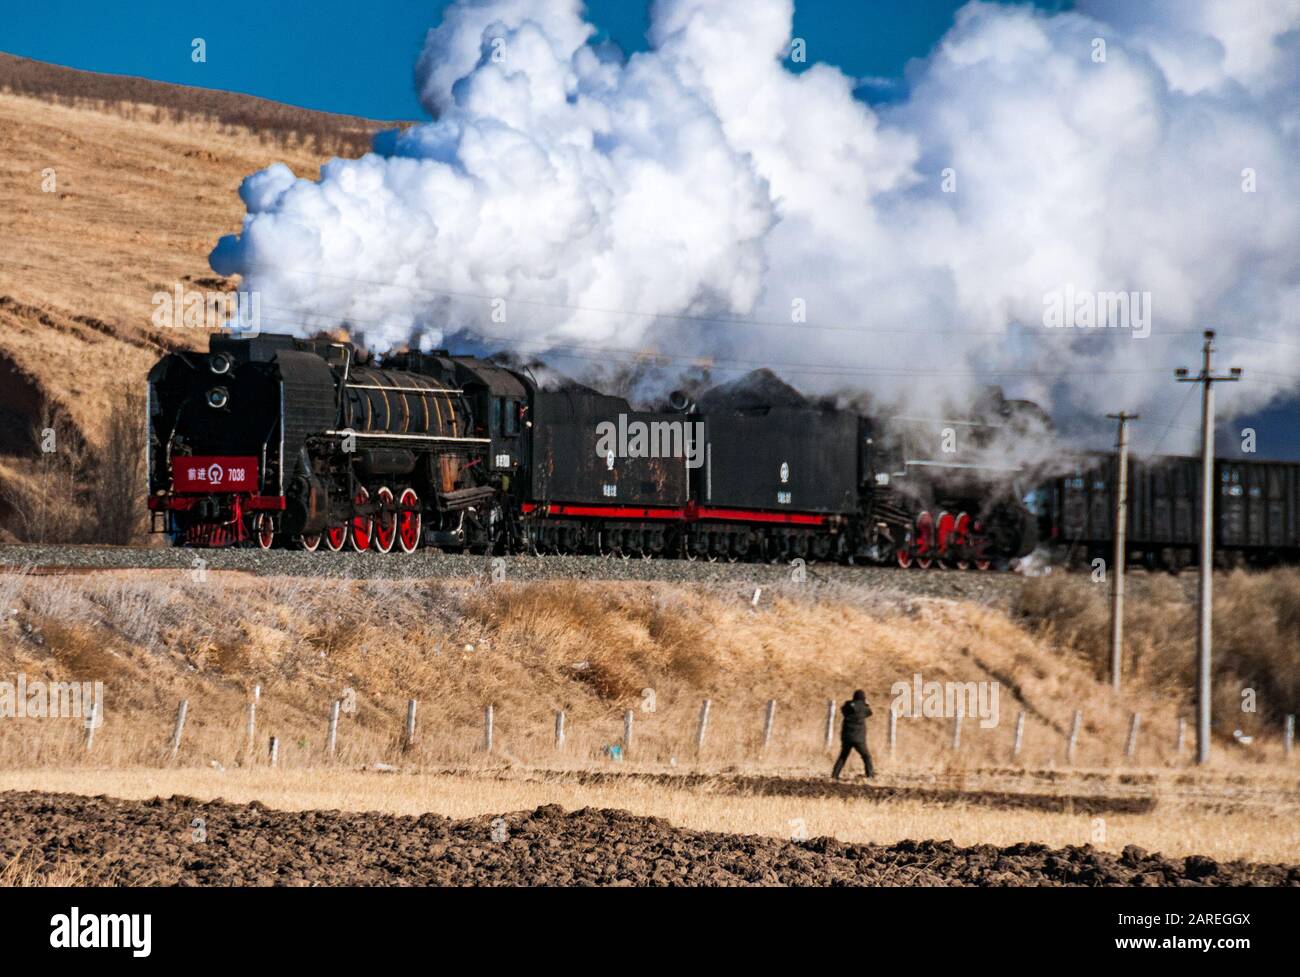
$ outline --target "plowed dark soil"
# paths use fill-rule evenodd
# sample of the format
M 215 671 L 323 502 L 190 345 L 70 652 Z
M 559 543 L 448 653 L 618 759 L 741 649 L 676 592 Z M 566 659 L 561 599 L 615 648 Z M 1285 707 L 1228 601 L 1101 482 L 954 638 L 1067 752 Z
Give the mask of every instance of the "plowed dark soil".
M 933 804 L 959 804 L 1006 809 L 1032 810 L 1055 813 L 1098 814 L 1141 814 L 1155 810 L 1156 800 L 1148 796 L 1112 796 L 1100 794 L 1052 794 L 982 789 L 961 789 L 948 787 L 882 786 L 859 779 L 835 781 L 824 778 L 693 774 L 629 774 L 597 772 L 552 775 L 552 779 L 569 778 L 584 784 L 601 784 L 632 780 L 646 781 L 684 789 L 696 789 L 747 796 L 785 796 L 815 798 L 829 797 L 880 802 L 915 800 Z
M 37 872 L 84 867 L 90 884 L 157 885 L 789 885 L 820 886 L 873 885 L 1300 885 L 1300 866 L 1219 863 L 1201 856 L 1171 859 L 1130 847 L 1118 856 L 1084 846 L 1053 850 L 1034 844 L 961 848 L 947 841 L 903 842 L 890 846 L 844 844 L 829 838 L 798 841 L 682 830 L 665 821 L 616 811 L 587 809 L 569 813 L 558 807 L 457 821 L 430 814 L 417 817 L 331 811 L 292 812 L 179 797 L 141 801 L 30 792 L 0 793 L 0 861 L 16 859 Z

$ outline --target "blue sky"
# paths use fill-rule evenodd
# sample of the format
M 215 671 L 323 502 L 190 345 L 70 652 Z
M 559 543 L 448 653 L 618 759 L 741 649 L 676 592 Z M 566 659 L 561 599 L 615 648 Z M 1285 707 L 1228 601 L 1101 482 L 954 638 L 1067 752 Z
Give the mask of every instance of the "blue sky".
M 300 106 L 388 120 L 425 118 L 413 90 L 412 71 L 426 31 L 437 23 L 445 3 L 436 0 L 388 0 L 373 6 L 345 0 L 313 0 L 311 4 L 281 0 L 228 0 L 218 6 L 173 0 L 131 0 L 110 4 L 85 0 L 45 0 L 39 3 L 9 4 L 0 29 L 0 50 L 72 67 L 252 94 Z M 946 30 L 964 0 L 798 0 L 795 21 L 796 35 L 807 40 L 809 59 L 835 63 L 855 77 L 900 80 L 908 59 L 925 55 Z M 588 0 L 589 20 L 626 51 L 644 49 L 649 5 L 637 0 Z M 207 43 L 207 63 L 191 61 L 191 41 L 200 36 Z M 1069 5 L 1069 0 L 1036 0 L 1037 6 L 1055 10 Z M 863 88 L 864 98 L 890 97 L 891 89 Z

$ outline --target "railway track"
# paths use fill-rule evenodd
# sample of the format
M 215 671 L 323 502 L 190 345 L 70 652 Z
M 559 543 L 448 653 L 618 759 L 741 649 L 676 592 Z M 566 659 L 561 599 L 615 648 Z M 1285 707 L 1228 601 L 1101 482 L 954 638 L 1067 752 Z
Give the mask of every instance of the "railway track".
M 985 573 L 848 566 L 810 562 L 801 568 L 788 565 L 563 555 L 490 557 L 423 550 L 397 558 L 374 553 L 337 553 L 237 548 L 204 550 L 157 547 L 124 547 L 67 545 L 0 545 L 0 569 L 50 575 L 126 570 L 163 571 L 201 576 L 204 572 L 240 571 L 261 576 L 292 576 L 347 579 L 474 579 L 517 581 L 573 579 L 681 582 L 754 586 L 758 588 L 799 585 L 815 588 L 850 586 L 909 595 L 1004 604 L 1018 596 L 1024 578 L 1012 573 Z

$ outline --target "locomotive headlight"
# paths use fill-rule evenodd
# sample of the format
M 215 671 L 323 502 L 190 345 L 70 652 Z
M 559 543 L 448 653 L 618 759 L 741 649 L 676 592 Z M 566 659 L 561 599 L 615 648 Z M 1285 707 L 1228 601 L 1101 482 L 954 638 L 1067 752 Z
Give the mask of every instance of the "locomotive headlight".
M 206 398 L 208 405 L 214 409 L 222 409 L 227 405 L 229 398 L 229 393 L 227 389 L 223 387 L 215 387 L 208 391 Z
M 230 356 L 225 353 L 214 353 L 208 359 L 209 368 L 214 375 L 224 375 L 230 372 L 233 362 Z

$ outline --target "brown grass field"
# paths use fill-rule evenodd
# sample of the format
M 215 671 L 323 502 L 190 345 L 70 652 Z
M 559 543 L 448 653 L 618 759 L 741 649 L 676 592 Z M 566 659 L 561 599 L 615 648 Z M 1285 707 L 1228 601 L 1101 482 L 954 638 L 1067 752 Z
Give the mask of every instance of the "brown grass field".
M 0 789 L 64 791 L 139 798 L 176 793 L 297 810 L 325 808 L 472 817 L 549 805 L 627 809 L 693 828 L 781 837 L 831 835 L 843 841 L 890 843 L 907 838 L 951 839 L 961 844 L 1035 842 L 1266 861 L 1294 862 L 1300 847 L 1300 774 L 1283 757 L 1272 704 L 1236 723 L 1255 733 L 1248 747 L 1220 734 L 1211 769 L 1194 770 L 1174 751 L 1177 720 L 1188 708 L 1155 671 L 1137 667 L 1128 690 L 1116 697 L 1091 660 L 1062 638 L 1079 578 L 1029 583 L 1017 609 L 854 591 L 812 597 L 791 584 L 754 609 L 744 588 L 618 583 L 506 583 L 301 579 L 211 573 L 202 581 L 174 571 L 118 571 L 74 576 L 7 575 L 0 579 L 0 607 L 6 608 L 0 674 L 104 682 L 105 721 L 89 754 L 77 719 L 0 721 Z M 999 722 L 988 730 L 969 720 L 954 752 L 949 719 L 899 719 L 896 754 L 885 744 L 890 686 L 919 672 L 928 681 L 1002 681 Z M 876 708 L 869 735 L 880 773 L 876 786 L 823 787 L 830 761 L 823 739 L 827 698 L 841 699 L 862 685 Z M 356 706 L 341 716 L 336 759 L 324 753 L 328 705 L 340 697 Z M 1294 646 L 1273 620 L 1254 614 L 1258 645 L 1277 635 L 1292 667 Z M 167 757 L 173 717 L 182 697 L 190 713 L 178 758 Z M 634 740 L 624 761 L 610 760 L 602 748 L 622 741 L 624 711 L 634 714 Z M 1086 717 L 1074 765 L 1067 763 L 1064 743 L 1074 709 Z M 246 741 L 247 704 L 252 686 L 261 685 L 255 749 Z M 402 735 L 407 698 L 419 700 L 416 743 L 406 751 Z M 1221 587 L 1225 608 L 1264 579 L 1241 576 Z M 702 699 L 714 703 L 705 748 L 693 749 Z M 762 750 L 763 709 L 769 698 L 778 701 L 773 743 Z M 1014 763 L 1009 749 L 1019 710 L 1027 715 L 1024 751 Z M 1129 716 L 1143 715 L 1136 757 L 1123 756 Z M 1137 648 L 1152 639 L 1138 622 L 1168 620 L 1137 608 L 1132 641 Z M 495 749 L 483 750 L 483 706 L 494 705 Z M 566 711 L 568 740 L 559 752 L 552 736 L 555 709 Z M 280 743 L 278 768 L 268 768 L 266 744 L 272 734 Z M 1220 626 L 1252 626 L 1225 609 Z M 1040 797 L 1072 799 L 1043 808 Z M 1045 599 L 1057 617 L 1040 617 Z

